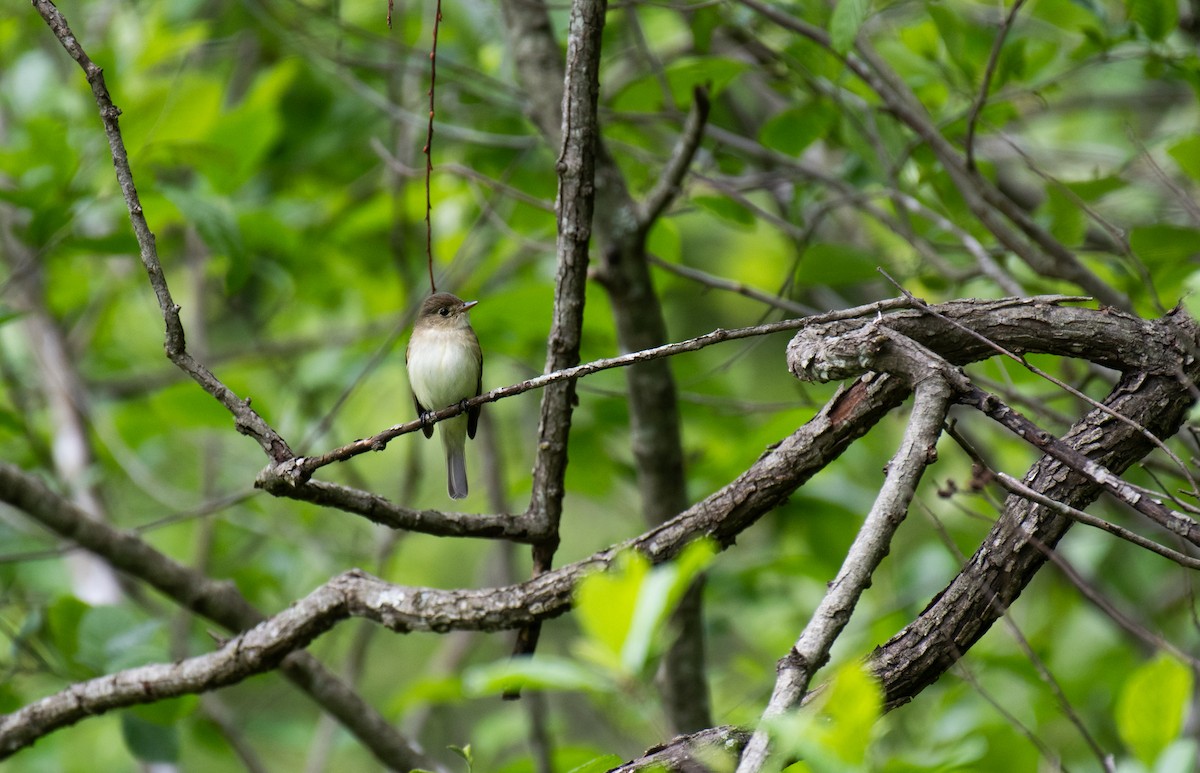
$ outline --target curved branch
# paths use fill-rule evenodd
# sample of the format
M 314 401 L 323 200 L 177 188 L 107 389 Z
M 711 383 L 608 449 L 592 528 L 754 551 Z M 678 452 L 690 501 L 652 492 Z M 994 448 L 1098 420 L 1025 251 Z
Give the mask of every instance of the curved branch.
M 1047 559 L 1047 548 L 1052 548 L 1070 527 L 1072 521 L 1019 495 L 1009 495 L 1000 518 L 963 569 L 920 616 L 870 656 L 871 667 L 884 684 L 889 707 L 904 704 L 937 679 L 980 638 L 1018 596 Z M 1136 427 L 1144 427 L 1160 438 L 1175 434 L 1195 399 L 1189 385 L 1200 376 L 1200 362 L 1181 357 L 1185 364 L 1183 374 L 1134 372 L 1121 379 L 1105 402 L 1106 410 L 1093 410 L 1061 439 L 1067 446 L 1115 474 L 1119 474 L 1154 447 Z M 1074 466 L 1048 456 L 1041 459 L 1024 478 L 1023 485 L 1066 506 L 1080 511 L 1097 498 L 1104 488 L 1075 470 Z M 1195 346 L 1200 331 L 1193 319 L 1182 322 L 1170 315 L 1156 324 L 1160 329 L 1177 331 L 1182 345 Z M 1132 421 L 1133 425 L 1112 419 L 1113 410 Z
M 1200 523 L 1186 515 L 1167 508 L 1161 500 L 1145 496 L 1145 492 L 1125 482 L 1105 467 L 1041 428 L 996 397 L 977 388 L 972 388 L 962 397 L 962 402 L 975 408 L 1040 450 L 1048 457 L 1059 461 L 1160 526 L 1195 546 L 1200 546 Z
M 0 461 L 0 500 L 26 513 L 48 529 L 105 559 L 114 567 L 151 585 L 181 606 L 236 632 L 257 626 L 265 617 L 246 600 L 231 582 L 219 582 L 160 553 L 133 533 L 119 530 L 88 518 L 80 509 L 51 490 L 37 478 L 11 465 Z M 307 652 L 295 652 L 283 659 L 280 667 L 285 676 L 355 735 L 381 762 L 396 769 L 427 768 L 435 765 L 355 692 Z

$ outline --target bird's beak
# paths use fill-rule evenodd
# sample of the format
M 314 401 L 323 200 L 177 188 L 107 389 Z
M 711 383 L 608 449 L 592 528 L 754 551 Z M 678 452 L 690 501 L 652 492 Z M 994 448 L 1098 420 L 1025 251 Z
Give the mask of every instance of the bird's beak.
M 463 306 L 463 310 L 465 311 L 470 309 L 480 302 L 476 300 L 471 300 L 473 301 L 464 302 Z

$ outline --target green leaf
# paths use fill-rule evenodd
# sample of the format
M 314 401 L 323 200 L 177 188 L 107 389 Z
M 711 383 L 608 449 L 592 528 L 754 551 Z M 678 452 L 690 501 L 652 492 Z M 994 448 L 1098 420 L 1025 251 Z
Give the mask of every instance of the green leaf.
M 179 760 L 180 744 L 177 728 L 173 727 L 145 721 L 131 712 L 122 712 L 121 717 L 122 736 L 127 747 L 137 759 L 147 762 L 175 762 Z
M 1193 181 L 1200 181 L 1200 135 L 1193 135 L 1174 144 L 1168 149 L 1168 153 L 1184 173 L 1188 175 Z
M 665 261 L 675 263 L 680 261 L 682 253 L 682 242 L 678 224 L 673 219 L 660 217 L 656 218 L 647 238 L 646 248 L 649 253 Z
M 1178 266 L 1200 253 L 1200 233 L 1197 229 L 1167 224 L 1158 224 L 1133 229 L 1130 235 L 1130 246 L 1134 253 L 1151 269 L 1161 266 Z
M 261 75 L 247 95 L 237 107 L 221 115 L 208 138 L 217 150 L 222 163 L 210 165 L 207 169 L 207 175 L 219 192 L 231 193 L 246 181 L 260 165 L 263 157 L 273 145 L 282 129 L 282 120 L 279 114 L 279 104 L 285 89 L 291 84 L 297 71 L 297 62 L 284 62 Z
M 877 267 L 885 264 L 878 256 L 847 245 L 818 243 L 806 250 L 801 261 L 798 273 L 798 280 L 806 286 L 823 285 L 836 286 L 868 281 L 879 277 Z
M 637 599 L 620 654 L 621 666 L 625 674 L 635 674 L 640 672 L 649 658 L 654 638 L 669 610 L 669 592 L 677 573 L 675 566 L 658 567 L 644 578 L 638 589 Z
M 700 540 L 688 545 L 675 560 L 650 569 L 649 559 L 634 551 L 623 552 L 607 572 L 588 575 L 576 586 L 575 605 L 585 637 L 579 648 L 583 655 L 599 665 L 626 677 L 640 673 L 653 654 L 655 642 L 669 615 L 695 578 L 706 568 L 717 551 L 709 540 Z
M 1127 0 L 1126 4 L 1129 17 L 1151 40 L 1161 41 L 1175 28 L 1178 20 L 1178 10 L 1175 0 Z
M 844 762 L 860 766 L 865 760 L 869 745 L 864 741 L 870 738 L 873 727 L 883 713 L 883 694 L 879 682 L 856 660 L 839 668 L 831 682 L 824 704 L 823 712 L 827 719 L 824 737 L 825 746 Z
M 1128 187 L 1128 183 L 1124 180 L 1117 176 L 1107 176 L 1086 180 L 1064 182 L 1063 185 L 1085 202 L 1095 202 L 1108 194 Z
M 1191 670 L 1169 657 L 1162 655 L 1136 669 L 1125 681 L 1115 711 L 1118 733 L 1123 741 L 1139 760 L 1149 767 L 1179 735 L 1187 709 L 1190 704 L 1193 685 Z
M 105 606 L 87 609 L 79 624 L 77 661 L 102 674 L 161 661 L 166 657 L 164 629 L 161 621 L 146 618 L 135 611 L 123 606 Z
M 584 635 L 597 646 L 598 651 L 605 659 L 602 665 L 612 668 L 619 668 L 623 649 L 628 636 L 643 580 L 649 572 L 649 561 L 639 553 L 628 551 L 621 554 L 607 572 L 590 574 L 582 579 L 575 590 L 575 606 Z
M 1011 80 L 1019 80 L 1026 77 L 1028 61 L 1027 52 L 1028 41 L 1023 39 L 1009 41 L 1001 50 L 994 77 L 991 84 L 991 89 L 993 93 L 1001 88 Z
M 1067 246 L 1074 246 L 1081 243 L 1086 230 L 1086 222 L 1084 214 L 1072 196 L 1057 187 L 1051 187 L 1048 192 L 1045 208 L 1050 218 L 1049 228 L 1052 234 L 1061 242 Z
M 732 58 L 708 56 L 706 57 L 683 57 L 673 62 L 666 68 L 665 73 L 673 98 L 677 105 L 690 105 L 693 99 L 693 93 L 696 87 L 705 86 L 709 88 L 710 98 L 714 99 L 739 76 L 751 68 L 746 62 Z
M 74 596 L 61 596 L 46 608 L 46 623 L 47 631 L 52 641 L 66 661 L 73 661 L 79 646 L 79 630 L 81 621 L 89 609 L 89 605 Z
M 714 31 L 720 27 L 721 15 L 716 6 L 702 5 L 697 5 L 691 13 L 691 20 L 690 28 L 693 38 L 693 49 L 700 54 L 706 54 L 710 52 Z
M 535 658 L 515 658 L 470 668 L 463 675 L 464 693 L 477 696 L 502 694 L 523 689 L 595 692 L 599 693 L 612 692 L 615 688 L 614 684 L 597 671 L 572 660 L 550 656 L 539 656 Z
M 691 202 L 711 213 L 716 215 L 724 221 L 743 228 L 752 227 L 755 223 L 755 216 L 742 205 L 724 196 L 696 195 L 690 198 Z
M 447 746 L 448 749 L 456 754 L 464 760 L 467 764 L 467 770 L 470 771 L 473 769 L 474 758 L 470 744 L 460 747 L 452 745 Z
M 767 723 L 768 731 L 776 741 L 780 754 L 803 758 L 802 767 L 793 769 L 801 771 L 839 772 L 863 769 L 876 723 L 882 714 L 883 698 L 882 688 L 860 662 L 855 661 L 838 668 L 824 691 L 803 708 L 775 718 Z
M 830 20 L 829 29 L 832 46 L 837 53 L 845 55 L 853 46 L 860 28 L 867 17 L 870 9 L 870 0 L 837 0 Z
M 212 252 L 229 258 L 234 267 L 247 262 L 242 238 L 233 207 L 229 202 L 219 196 L 199 191 L 164 185 L 161 192 L 189 219 Z
M 603 773 L 621 765 L 625 759 L 612 754 L 597 757 L 597 758 L 571 769 L 568 773 Z
M 765 146 L 791 156 L 798 156 L 815 141 L 828 135 L 836 124 L 838 115 L 833 108 L 822 103 L 810 103 L 809 105 L 787 109 L 775 115 L 764 124 L 759 135 L 760 142 Z
M 643 669 L 650 657 L 655 639 L 665 623 L 671 611 L 675 608 L 690 585 L 710 563 L 718 551 L 710 540 L 704 539 L 690 543 L 675 561 L 655 567 L 644 579 L 639 590 L 632 620 L 621 653 L 621 663 L 626 673 L 631 674 L 637 673 Z
M 673 108 L 684 108 L 692 104 L 694 88 L 702 86 L 707 87 L 711 99 L 715 100 L 723 90 L 750 67 L 745 61 L 727 57 L 706 56 L 702 57 L 680 57 L 667 66 L 663 71 Z M 651 73 L 630 82 L 613 100 L 614 109 L 642 112 L 657 111 L 664 107 L 663 79 Z

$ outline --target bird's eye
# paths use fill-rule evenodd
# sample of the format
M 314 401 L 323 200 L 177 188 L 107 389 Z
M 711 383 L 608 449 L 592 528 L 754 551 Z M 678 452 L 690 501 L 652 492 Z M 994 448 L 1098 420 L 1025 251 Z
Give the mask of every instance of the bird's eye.
M 448 307 L 441 307 L 438 311 L 439 314 L 444 317 L 448 316 L 449 312 Z

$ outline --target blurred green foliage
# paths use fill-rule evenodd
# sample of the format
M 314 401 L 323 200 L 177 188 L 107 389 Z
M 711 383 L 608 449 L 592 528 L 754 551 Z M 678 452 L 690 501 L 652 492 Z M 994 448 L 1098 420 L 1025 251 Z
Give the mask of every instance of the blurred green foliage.
M 404 332 L 426 287 L 424 145 L 433 4 L 397 5 L 394 30 L 384 27 L 385 3 L 361 0 L 162 3 L 64 0 L 59 5 L 113 91 L 140 195 L 194 352 L 303 453 L 318 452 L 412 418 L 403 365 Z M 482 587 L 528 576 L 527 550 L 414 535 L 392 538 L 359 518 L 252 492 L 263 457 L 218 405 L 162 358 L 162 323 L 144 275 L 86 80 L 27 4 L 0 8 L 0 212 L 7 271 L 28 250 L 44 273 L 45 305 L 64 333 L 84 384 L 96 482 L 113 523 L 216 578 L 228 579 L 265 612 L 277 611 L 338 572 L 358 566 L 400 584 Z M 1026 293 L 1078 291 L 1035 274 L 1000 247 L 970 211 L 944 168 L 831 53 L 733 3 L 615 4 L 608 13 L 601 95 L 605 139 L 635 196 L 657 183 L 696 84 L 713 89 L 712 129 L 680 198 L 649 236 L 655 257 L 822 310 L 895 295 L 878 266 L 928 300 L 1005 295 L 963 244 L 973 238 Z M 888 419 L 723 554 L 651 570 L 634 558 L 581 586 L 576 615 L 547 624 L 537 659 L 508 663 L 509 637 L 363 636 L 359 623 L 339 625 L 310 648 L 335 669 L 361 647 L 360 692 L 451 766 L 458 746 L 476 771 L 532 772 L 525 710 L 491 696 L 515 684 L 548 687 L 555 770 L 604 770 L 669 736 L 653 682 L 666 613 L 686 581 L 707 565 L 708 678 L 717 722 L 754 725 L 770 693 L 776 660 L 789 649 L 840 564 L 904 426 L 902 414 Z M 1195 314 L 1200 230 L 1194 197 L 1200 179 L 1195 22 L 1172 0 L 1030 0 L 1006 35 L 974 140 L 982 173 L 1027 205 L 1033 217 L 1150 317 L 1182 300 Z M 989 771 L 1096 768 L 1098 761 L 1034 664 L 999 625 L 938 685 L 877 723 L 879 692 L 852 664 L 906 624 L 951 577 L 994 520 L 1001 495 L 973 488 L 969 461 L 948 444 L 820 681 L 832 680 L 796 742 L 810 770 Z M 447 0 L 440 36 L 431 188 L 434 268 L 440 288 L 481 301 L 472 318 L 486 352 L 485 389 L 541 373 L 553 299 L 555 156 L 529 123 L 497 5 Z M 60 545 L 13 510 L 0 512 L 0 710 L 11 711 L 82 678 L 212 650 L 209 628 L 145 590 L 121 605 L 91 608 L 75 597 Z M 1177 662 L 1155 659 L 1052 569 L 1044 572 L 1010 614 L 1100 747 L 1130 769 L 1192 770 L 1181 723 L 1193 683 Z M 721 345 L 674 359 L 692 500 L 709 495 L 814 414 L 837 387 L 797 384 L 784 367 L 785 335 Z M 828 30 L 837 52 L 868 39 L 919 98 L 946 137 L 961 146 L 1005 8 L 966 0 L 798 2 L 786 11 Z M 622 374 L 610 371 L 580 382 L 559 563 L 577 559 L 642 531 Z M 238 770 L 237 756 L 212 712 L 191 697 L 93 719 L 43 739 L 7 764 L 7 771 L 136 771 L 139 760 L 177 760 L 184 770 Z M 1116 606 L 1189 653 L 1198 644 L 1191 581 L 1178 566 L 1080 527 L 1062 543 L 1063 554 Z M 54 427 L 19 303 L 0 293 L 0 445 L 7 460 L 53 480 Z M 472 511 L 524 508 L 539 396 L 530 393 L 486 407 L 485 439 L 471 445 Z M 272 769 L 299 768 L 313 752 L 318 710 L 271 675 L 217 693 L 238 729 Z M 439 449 L 413 434 L 321 474 L 420 507 L 446 507 Z M 657 268 L 654 275 L 673 340 L 781 316 L 757 301 Z M 1060 433 L 1084 405 L 1008 361 L 974 367 L 971 374 Z M 1019 475 L 1036 457 L 1028 447 L 965 412 L 955 417 L 997 468 Z M 582 357 L 616 354 L 612 318 L 602 289 L 589 287 Z M 369 754 L 341 730 L 328 743 L 328 770 L 372 770 Z M 1112 378 L 1075 363 L 1038 362 L 1098 398 Z M 1130 479 L 1176 489 L 1173 471 L 1156 459 Z M 552 6 L 557 39 L 565 40 L 566 5 Z M 495 467 L 499 488 L 487 493 L 483 468 Z

